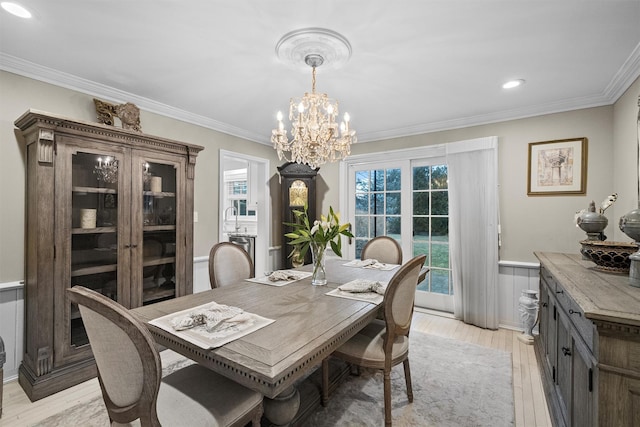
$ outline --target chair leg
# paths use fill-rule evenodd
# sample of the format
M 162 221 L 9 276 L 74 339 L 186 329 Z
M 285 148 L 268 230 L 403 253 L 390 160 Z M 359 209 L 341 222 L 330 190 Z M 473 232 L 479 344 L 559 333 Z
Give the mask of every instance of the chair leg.
M 390 371 L 384 370 L 384 400 L 385 422 L 385 427 L 392 427 L 391 400 L 391 392 L 390 375 Z
M 323 407 L 327 407 L 329 396 L 329 389 L 328 391 L 329 385 L 329 358 L 327 357 L 322 360 L 322 390 L 321 403 Z
M 403 363 L 407 392 L 408 401 L 413 403 L 413 395 L 412 388 L 411 375 L 410 371 L 409 358 L 405 359 Z

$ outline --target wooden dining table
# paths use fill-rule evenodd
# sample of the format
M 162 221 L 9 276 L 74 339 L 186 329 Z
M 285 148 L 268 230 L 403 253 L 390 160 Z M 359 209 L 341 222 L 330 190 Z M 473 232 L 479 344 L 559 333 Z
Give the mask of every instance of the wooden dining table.
M 296 384 L 319 366 L 324 359 L 376 317 L 380 304 L 326 295 L 330 291 L 345 283 L 355 279 L 364 279 L 388 281 L 400 267 L 387 271 L 343 266 L 347 260 L 337 258 L 327 260 L 327 286 L 312 286 L 310 277 L 282 286 L 273 286 L 246 281 L 133 309 L 132 313 L 145 323 L 155 339 L 159 344 L 174 351 L 265 396 L 265 416 L 275 425 L 286 425 L 295 417 L 300 405 L 300 397 Z M 147 323 L 154 319 L 211 302 L 240 308 L 246 311 L 275 321 L 271 324 L 217 348 L 204 349 L 195 345 L 171 332 Z M 310 270 L 310 264 L 300 270 Z

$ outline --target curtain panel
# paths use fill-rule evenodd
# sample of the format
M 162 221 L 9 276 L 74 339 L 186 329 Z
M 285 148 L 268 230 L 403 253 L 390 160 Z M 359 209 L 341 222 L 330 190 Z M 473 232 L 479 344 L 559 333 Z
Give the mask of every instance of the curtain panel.
M 498 137 L 488 137 L 477 139 L 446 144 L 446 156 L 449 174 L 450 232 L 450 252 L 454 293 L 454 316 L 463 321 L 483 328 L 498 329 L 498 294 L 499 228 L 498 172 Z

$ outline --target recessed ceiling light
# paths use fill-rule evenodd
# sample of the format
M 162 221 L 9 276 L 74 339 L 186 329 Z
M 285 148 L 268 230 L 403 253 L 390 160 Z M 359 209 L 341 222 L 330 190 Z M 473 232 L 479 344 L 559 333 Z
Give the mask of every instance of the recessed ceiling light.
M 512 80 L 505 83 L 501 86 L 505 89 L 509 89 L 517 87 L 525 83 L 525 80 L 521 79 L 515 79 L 517 80 Z
M 0 6 L 8 12 L 18 17 L 28 19 L 26 18 L 31 18 L 32 14 L 26 9 L 22 6 L 16 3 L 10 2 L 0 2 Z

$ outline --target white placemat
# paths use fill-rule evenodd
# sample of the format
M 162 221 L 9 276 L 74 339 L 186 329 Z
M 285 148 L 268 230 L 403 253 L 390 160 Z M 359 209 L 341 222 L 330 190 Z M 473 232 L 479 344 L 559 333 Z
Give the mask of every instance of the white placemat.
M 243 311 L 241 315 L 245 321 L 219 331 L 214 328 L 211 332 L 207 331 L 206 326 L 202 325 L 195 326 L 189 329 L 179 330 L 174 329 L 172 321 L 178 318 L 183 318 L 191 313 L 203 311 L 212 306 L 219 306 L 214 302 L 202 305 L 151 320 L 149 323 L 173 334 L 204 349 L 217 348 L 266 326 L 274 322 L 274 320 Z M 233 318 L 229 318 L 229 322 L 233 322 Z
M 294 282 L 300 280 L 310 277 L 312 274 L 312 272 L 307 272 L 295 270 L 296 271 L 283 270 L 289 273 L 290 272 L 294 273 L 298 278 L 290 280 L 285 280 L 273 281 L 267 276 L 256 278 L 244 279 L 247 281 L 273 286 L 284 286 Z
M 374 259 L 357 260 L 356 259 L 342 265 L 348 267 L 361 268 L 374 269 L 384 271 L 390 271 L 400 266 L 397 264 L 393 264 L 381 263 Z
M 363 292 L 357 293 L 342 291 L 337 288 L 325 294 L 325 295 L 343 298 L 357 300 L 372 303 L 377 305 L 382 303 L 384 299 L 383 295 L 373 292 Z M 385 281 L 380 283 L 382 283 L 386 285 Z

